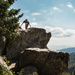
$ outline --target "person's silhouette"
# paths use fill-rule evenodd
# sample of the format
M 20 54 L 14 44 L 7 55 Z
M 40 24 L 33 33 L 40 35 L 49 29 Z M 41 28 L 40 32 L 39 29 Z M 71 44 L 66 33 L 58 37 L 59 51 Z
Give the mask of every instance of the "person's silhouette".
M 23 24 L 24 22 L 25 24 L 25 29 L 27 30 L 29 24 L 31 29 L 31 26 L 28 20 L 26 20 L 28 19 L 24 20 L 22 24 L 21 23 L 20 28 Z

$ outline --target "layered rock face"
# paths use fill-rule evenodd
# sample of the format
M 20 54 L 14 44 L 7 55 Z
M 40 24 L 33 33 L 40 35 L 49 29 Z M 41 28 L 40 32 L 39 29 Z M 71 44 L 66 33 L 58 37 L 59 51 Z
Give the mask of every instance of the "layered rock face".
M 8 47 L 7 48 L 7 55 L 8 59 L 14 59 L 14 56 L 16 58 L 17 56 L 17 59 L 20 55 L 22 51 L 23 52 L 25 49 L 26 48 L 35 48 L 33 47 L 38 48 L 47 48 L 47 44 L 50 39 L 51 35 L 51 33 L 45 33 L 47 32 L 43 29 L 37 28 L 31 28 L 30 30 L 29 28 L 27 32 L 26 32 L 21 29 L 17 29 L 16 31 L 19 35 L 16 39 L 16 40 L 11 43 L 11 41 Z
M 48 49 L 33 48 L 29 48 L 27 49 L 26 49 L 24 53 L 22 55 L 19 60 L 19 64 L 18 67 L 19 65 L 19 70 L 23 68 L 24 68 L 24 66 L 32 65 L 36 67 L 38 72 L 38 75 L 59 75 L 67 69 L 68 67 L 69 54 L 67 53 L 56 51 L 55 51 Z
M 28 29 L 28 31 L 23 31 L 25 30 L 19 29 L 15 30 L 15 32 L 17 32 L 19 34 L 17 38 L 12 42 L 9 43 L 8 47 L 6 47 L 7 51 L 7 55 L 6 53 L 8 59 L 12 62 L 10 63 L 15 62 L 16 64 L 16 65 L 13 70 L 18 71 L 20 72 L 24 67 L 25 71 L 23 73 L 23 75 L 28 75 L 33 72 L 35 71 L 39 74 L 37 75 L 59 75 L 66 70 L 67 70 L 68 67 L 69 55 L 68 53 L 62 52 L 51 50 L 47 48 L 47 43 L 50 41 L 51 35 L 50 31 L 49 33 L 45 33 L 47 32 L 43 29 L 39 28 L 30 28 L 32 29 Z M 31 70 L 32 68 L 32 72 Z M 28 71 L 29 70 L 31 71 Z

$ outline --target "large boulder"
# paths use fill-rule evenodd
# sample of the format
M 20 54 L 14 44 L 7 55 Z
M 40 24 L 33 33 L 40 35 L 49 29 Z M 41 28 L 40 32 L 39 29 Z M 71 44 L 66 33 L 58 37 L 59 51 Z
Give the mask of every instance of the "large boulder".
M 17 36 L 16 40 L 14 40 L 11 44 L 11 41 L 7 48 L 7 55 L 8 59 L 15 59 L 13 58 L 17 59 L 16 58 L 18 59 L 21 53 L 22 52 L 26 49 L 25 48 L 35 47 L 40 48 L 47 48 L 47 43 L 49 42 L 51 35 L 51 33 L 45 33 L 47 32 L 43 29 L 39 28 L 31 28 L 30 30 L 29 28 L 27 32 L 21 29 L 14 30 L 18 33 L 18 38 Z
M 16 64 L 16 65 L 13 70 L 21 72 L 20 71 L 24 68 L 26 70 L 31 69 L 31 66 L 33 66 L 38 70 L 36 70 L 38 73 L 38 75 L 59 75 L 66 70 L 67 70 L 68 67 L 69 55 L 68 53 L 61 52 L 48 49 L 47 47 L 47 43 L 48 43 L 51 37 L 51 33 L 49 32 L 50 33 L 46 33 L 45 29 L 37 28 L 30 28 L 32 29 L 28 29 L 28 31 L 27 31 L 20 29 L 15 30 L 15 32 L 19 33 L 18 34 L 17 38 L 12 42 L 9 43 L 8 47 L 6 47 L 7 51 L 7 57 L 11 62 L 15 62 Z M 31 72 L 33 71 L 30 71 L 26 72 L 26 71 L 23 73 L 27 73 L 28 75 L 28 72 L 32 73 Z M 32 69 L 35 71 L 33 67 Z
M 19 59 L 18 66 L 18 70 L 20 70 L 25 67 L 29 65 L 31 65 L 35 66 L 38 72 L 38 75 L 58 75 L 63 74 L 61 73 L 68 69 L 69 54 L 64 52 L 56 51 L 48 49 L 33 48 L 29 48 L 24 51 Z

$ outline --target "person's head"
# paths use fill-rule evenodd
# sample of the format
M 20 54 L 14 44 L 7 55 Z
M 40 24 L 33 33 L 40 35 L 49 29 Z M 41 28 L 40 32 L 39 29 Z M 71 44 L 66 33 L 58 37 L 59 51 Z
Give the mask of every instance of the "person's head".
M 29 21 L 27 19 L 24 21 Z

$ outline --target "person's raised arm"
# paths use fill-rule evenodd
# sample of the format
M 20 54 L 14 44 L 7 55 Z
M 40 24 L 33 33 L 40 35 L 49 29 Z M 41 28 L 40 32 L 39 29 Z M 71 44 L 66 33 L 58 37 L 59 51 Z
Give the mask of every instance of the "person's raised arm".
M 19 26 L 21 27 L 23 24 L 23 23 Z

